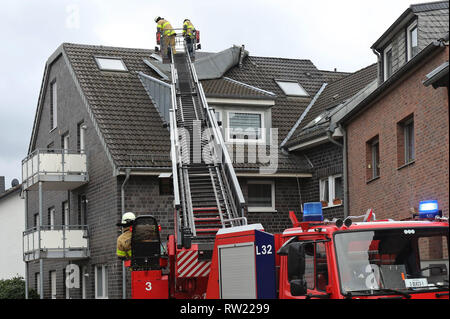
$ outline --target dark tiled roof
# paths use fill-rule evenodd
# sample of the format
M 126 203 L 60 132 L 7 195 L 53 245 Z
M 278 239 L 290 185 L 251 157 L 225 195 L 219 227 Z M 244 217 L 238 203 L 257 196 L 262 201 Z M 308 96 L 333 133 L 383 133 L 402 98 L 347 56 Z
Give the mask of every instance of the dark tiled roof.
M 131 160 L 137 154 L 152 154 L 167 155 L 170 150 L 168 129 L 162 129 L 162 122 L 158 113 L 148 96 L 137 75 L 137 71 L 142 71 L 153 76 L 157 77 L 156 73 L 143 63 L 143 58 L 149 58 L 152 51 L 148 50 L 116 48 L 99 46 L 92 46 L 69 44 L 64 44 L 64 49 L 90 106 L 93 114 L 113 159 L 117 166 L 143 165 L 147 167 L 150 163 L 139 155 L 133 164 Z M 94 56 L 102 56 L 121 57 L 128 68 L 128 72 L 105 72 L 98 69 Z
M 243 98 L 260 99 L 274 99 L 275 95 L 268 92 L 263 91 L 235 81 L 227 78 L 220 78 L 222 79 L 207 80 L 201 81 L 206 96 L 213 97 Z
M 139 79 L 138 74 L 140 72 L 159 78 L 158 74 L 145 64 L 142 60 L 151 58 L 152 50 L 71 44 L 65 43 L 63 48 L 90 107 L 96 123 L 114 162 L 117 167 L 159 167 L 170 168 L 170 146 L 169 131 L 163 127 L 161 118 Z M 285 135 L 298 117 L 308 104 L 311 98 L 287 98 L 273 79 L 297 80 L 312 97 L 320 87 L 323 81 L 322 73 L 308 60 L 301 60 L 257 57 L 246 57 L 242 68 L 235 67 L 225 75 L 233 80 L 224 79 L 204 81 L 205 93 L 212 95 L 275 99 L 276 105 L 272 108 L 273 126 L 279 128 L 280 139 Z M 307 172 L 311 167 L 305 159 L 278 153 L 279 171 Z M 121 57 L 126 65 L 129 72 L 105 72 L 98 69 L 94 56 Z M 236 170 L 254 169 L 256 165 L 248 164 L 236 164 Z M 236 81 L 242 82 L 258 89 L 236 83 Z M 259 89 L 275 93 L 276 97 L 270 94 Z
M 331 83 L 335 81 L 339 80 L 351 74 L 351 72 L 344 72 L 330 71 L 326 71 L 322 70 L 319 72 L 321 72 L 324 78 L 324 81 L 327 83 Z
M 266 57 L 258 57 L 250 56 L 244 60 L 242 68 L 234 68 L 227 73 L 226 76 L 274 93 L 277 95 L 275 105 L 272 109 L 272 127 L 278 129 L 278 135 L 280 143 L 284 139 L 299 117 L 309 104 L 310 100 L 320 88 L 324 80 L 322 72 L 317 69 L 310 60 L 303 60 Z M 275 80 L 296 80 L 306 90 L 310 97 L 287 97 L 278 85 Z
M 418 4 L 413 4 L 410 6 L 411 10 L 415 13 L 417 13 L 435 10 L 449 9 L 449 1 L 437 1 L 435 2 L 424 3 Z
M 353 96 L 365 87 L 371 82 L 377 78 L 377 65 L 376 63 L 369 66 L 347 76 L 328 85 L 303 119 L 290 139 L 287 145 L 292 145 L 301 141 L 320 135 L 323 131 L 315 129 L 311 129 L 305 130 L 305 127 L 320 115 L 329 110 L 344 102 Z

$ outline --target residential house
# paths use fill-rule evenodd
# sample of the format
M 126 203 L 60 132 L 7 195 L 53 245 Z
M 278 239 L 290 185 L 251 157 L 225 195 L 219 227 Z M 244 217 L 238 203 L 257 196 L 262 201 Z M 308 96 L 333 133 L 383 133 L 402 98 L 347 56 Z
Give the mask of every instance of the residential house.
M 27 215 L 24 239 L 24 257 L 27 263 L 27 281 L 30 287 L 38 290 L 43 298 L 129 298 L 129 276 L 115 255 L 117 237 L 120 231 L 116 225 L 124 211 L 154 215 L 162 227 L 161 236 L 164 242 L 173 231 L 173 204 L 169 132 L 165 125 L 170 104 L 168 84 L 170 80 L 170 71 L 153 50 L 122 48 L 64 43 L 49 57 L 46 65 L 27 157 L 23 161 L 23 187 L 27 205 Z M 250 56 L 242 47 L 236 46 L 217 53 L 197 53 L 195 65 L 209 104 L 215 111 L 234 162 L 235 169 L 247 203 L 245 213 L 249 223 L 260 222 L 268 232 L 279 232 L 290 225 L 289 211 L 301 212 L 303 182 L 312 177 L 313 166 L 303 154 L 289 154 L 280 150 L 279 146 L 327 79 L 342 76 L 317 69 L 310 60 L 274 58 Z M 79 270 L 77 285 L 65 286 L 67 265 L 76 265 Z M 235 128 L 253 128 L 258 134 L 250 137 L 237 134 Z M 54 238 L 64 238 L 55 244 Z
M 329 127 L 332 131 L 337 128 L 346 140 L 345 160 L 347 168 L 349 214 L 355 216 L 363 214 L 367 209 L 372 208 L 378 219 L 387 218 L 402 219 L 411 217 L 417 210 L 421 200 L 437 200 L 444 215 L 448 216 L 449 202 L 449 124 L 448 77 L 449 1 L 438 2 L 411 5 L 372 46 L 373 51 L 377 54 L 379 70 L 378 82 L 369 84 L 357 97 L 332 116 Z
M 22 233 L 24 229 L 25 211 L 25 202 L 21 195 L 21 186 L 18 181 L 14 179 L 10 188 L 5 190 L 5 177 L 0 175 L 0 242 L 2 242 L 3 248 L 2 258 L 0 258 L 0 279 L 10 279 L 17 276 L 24 277 L 25 271 L 25 265 L 22 254 Z
M 353 100 L 358 93 L 377 78 L 377 65 L 376 63 L 350 74 L 346 74 L 337 79 L 331 79 L 323 85 L 323 89 L 318 92 L 316 97 L 295 124 L 282 146 L 290 152 L 307 157 L 313 166 L 313 176 L 302 184 L 302 202 L 322 202 L 324 216 L 329 219 L 342 218 L 347 215 L 344 208 L 345 175 L 343 162 L 344 142 L 338 130 L 334 131 L 329 129 L 331 117 L 346 104 Z

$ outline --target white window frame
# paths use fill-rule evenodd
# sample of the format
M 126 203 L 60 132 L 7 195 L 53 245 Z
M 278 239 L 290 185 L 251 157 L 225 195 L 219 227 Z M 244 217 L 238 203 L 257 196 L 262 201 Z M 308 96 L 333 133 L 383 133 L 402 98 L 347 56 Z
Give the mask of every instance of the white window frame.
M 118 57 L 109 57 L 101 56 L 97 56 L 96 55 L 95 60 L 99 69 L 103 71 L 123 72 L 128 72 L 128 71 L 127 67 L 122 58 Z M 108 60 L 120 62 L 122 67 L 120 68 L 110 68 L 103 66 L 102 65 L 102 60 Z
M 108 285 L 107 280 L 108 282 L 108 277 L 107 273 L 108 267 L 105 265 L 100 265 L 95 267 L 95 299 L 108 299 Z M 101 268 L 102 284 L 102 290 L 103 294 L 102 295 L 98 295 L 98 269 Z
M 249 180 L 247 183 L 247 187 L 250 187 L 250 185 L 260 185 L 262 184 L 267 185 L 271 185 L 271 200 L 272 206 L 270 207 L 264 207 L 248 206 L 248 212 L 277 212 L 276 208 L 275 207 L 275 181 L 265 180 Z
M 55 207 L 50 207 L 49 210 L 49 220 L 50 218 L 49 222 L 50 230 L 54 230 L 55 228 L 55 213 L 56 211 Z
M 57 82 L 55 79 L 50 85 L 50 93 L 51 95 L 50 100 L 50 105 L 52 117 L 51 127 L 50 131 L 52 131 L 57 128 L 57 117 L 58 101 L 57 86 Z
M 417 20 L 416 20 L 408 26 L 407 31 L 407 59 L 408 61 L 413 58 L 412 53 L 412 44 L 411 31 L 415 28 L 417 28 L 417 33 L 416 31 L 417 37 L 417 39 L 416 40 L 418 45 L 418 24 Z
M 66 133 L 63 137 L 63 149 L 65 152 L 67 154 L 69 150 L 70 137 L 68 133 Z
M 87 297 L 87 279 L 88 275 L 87 268 L 88 267 L 84 266 L 82 268 L 82 276 L 81 280 L 82 288 L 82 299 L 86 299 Z
M 275 81 L 280 88 L 284 93 L 286 96 L 301 97 L 308 97 L 310 96 L 308 93 L 298 81 L 292 80 L 275 80 Z M 302 93 L 294 94 L 289 94 L 282 85 L 282 84 L 286 84 L 284 83 L 293 83 L 298 85 L 301 91 L 303 91 Z
M 335 174 L 337 175 L 332 175 L 325 178 L 320 179 L 319 181 L 319 185 L 320 201 L 324 201 L 325 199 L 328 203 L 328 205 L 323 207 L 324 208 L 328 208 L 342 206 L 343 204 L 343 198 L 341 198 L 341 204 L 334 205 L 333 200 L 335 199 L 336 193 L 335 181 L 337 178 L 341 178 L 344 176 L 341 174 Z M 324 197 L 325 194 L 323 192 L 324 186 L 323 186 L 327 181 L 328 183 L 328 198 L 326 199 Z
M 65 226 L 69 226 L 70 224 L 70 207 L 68 199 L 67 201 L 64 201 L 62 205 L 63 207 L 63 225 Z
M 56 271 L 50 271 L 50 285 L 51 299 L 57 299 L 57 276 Z
M 391 52 L 391 65 L 392 67 L 392 63 L 393 51 L 392 44 L 388 45 L 390 46 L 385 47 L 387 48 L 383 51 L 383 67 L 384 81 L 386 81 L 393 73 L 393 69 L 391 70 L 391 74 L 388 78 L 387 69 L 387 65 L 386 60 L 387 54 L 390 50 Z
M 226 136 L 226 142 L 241 143 L 265 143 L 266 137 L 265 119 L 265 115 L 263 111 L 249 111 L 240 109 L 238 110 L 227 110 L 227 127 L 225 128 Z M 260 114 L 261 116 L 261 137 L 256 139 L 238 139 L 231 138 L 230 117 L 231 113 L 237 113 Z

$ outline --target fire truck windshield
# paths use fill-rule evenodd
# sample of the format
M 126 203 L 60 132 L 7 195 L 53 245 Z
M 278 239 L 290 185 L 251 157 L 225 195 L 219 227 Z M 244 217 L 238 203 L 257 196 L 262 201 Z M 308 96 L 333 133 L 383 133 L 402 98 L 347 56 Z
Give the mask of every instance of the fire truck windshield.
M 342 294 L 382 294 L 398 292 L 405 294 L 406 293 L 433 291 L 444 289 L 448 290 L 448 269 L 449 265 L 448 258 L 448 227 L 432 228 L 412 228 L 378 229 L 362 231 L 340 232 L 335 234 L 335 246 Z

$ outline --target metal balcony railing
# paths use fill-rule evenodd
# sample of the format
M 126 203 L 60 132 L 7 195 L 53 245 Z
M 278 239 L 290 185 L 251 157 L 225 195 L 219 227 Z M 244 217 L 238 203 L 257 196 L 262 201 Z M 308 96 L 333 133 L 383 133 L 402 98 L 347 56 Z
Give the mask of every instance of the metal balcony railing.
M 87 156 L 85 152 L 69 150 L 60 150 L 38 149 L 27 156 L 22 162 L 22 181 L 24 190 L 37 190 L 39 182 L 44 182 L 44 190 L 72 190 L 88 182 L 88 177 Z
M 62 225 L 62 226 L 51 225 L 49 226 L 42 226 L 33 228 L 23 232 L 23 260 L 27 262 L 40 259 L 67 259 L 74 260 L 88 258 L 90 254 L 89 249 L 89 241 L 88 226 L 83 225 L 81 226 L 77 225 L 71 226 Z

